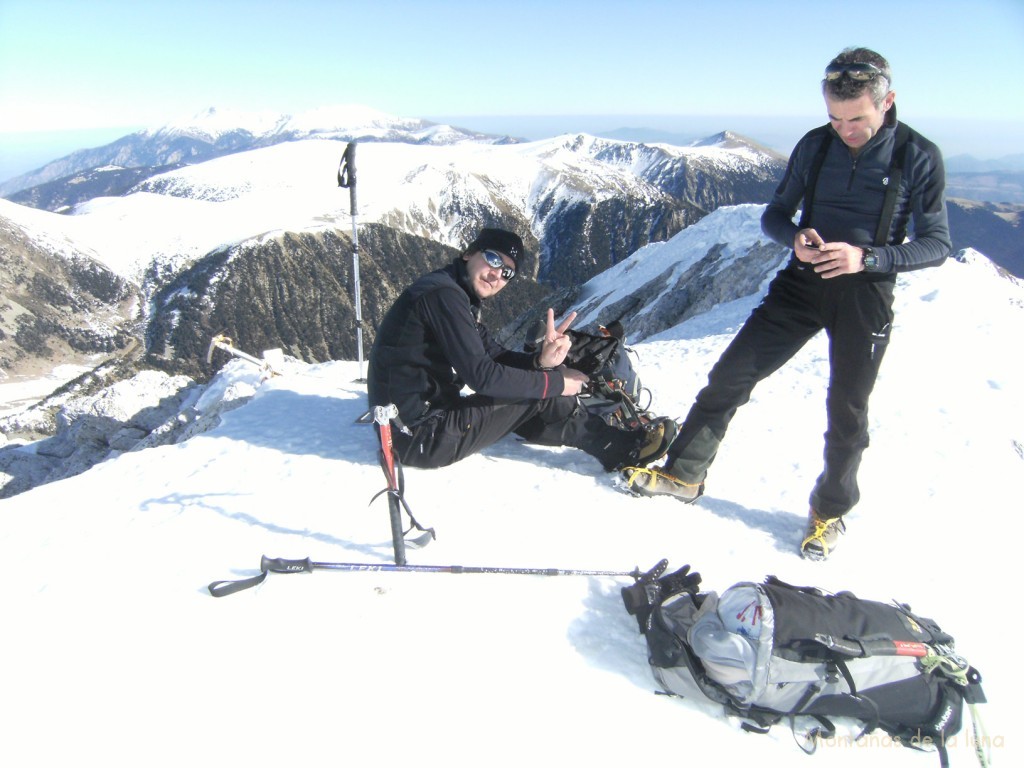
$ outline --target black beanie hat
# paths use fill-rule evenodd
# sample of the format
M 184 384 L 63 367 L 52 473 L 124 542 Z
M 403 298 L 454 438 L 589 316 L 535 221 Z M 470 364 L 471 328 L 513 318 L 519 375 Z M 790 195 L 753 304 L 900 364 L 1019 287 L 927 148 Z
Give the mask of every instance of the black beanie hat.
M 466 248 L 464 253 L 469 254 L 489 249 L 497 251 L 510 257 L 518 268 L 518 261 L 526 252 L 521 238 L 513 232 L 495 228 L 482 228 L 474 240 Z

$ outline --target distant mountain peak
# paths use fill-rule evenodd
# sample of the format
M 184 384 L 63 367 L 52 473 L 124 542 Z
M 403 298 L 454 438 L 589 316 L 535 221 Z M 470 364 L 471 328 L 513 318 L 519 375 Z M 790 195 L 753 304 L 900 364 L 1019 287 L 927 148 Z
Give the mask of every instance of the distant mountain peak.
M 729 130 L 725 130 L 692 143 L 692 147 L 716 147 L 726 149 L 732 149 L 744 147 L 779 156 L 778 153 L 741 134 Z
M 219 108 L 211 106 L 193 115 L 177 118 L 163 125 L 142 130 L 138 134 L 146 138 L 175 136 L 184 136 L 204 140 L 215 141 L 223 135 L 240 131 L 248 132 L 254 136 L 262 136 L 277 130 L 288 117 L 271 111 L 253 112 Z
M 418 118 L 399 117 L 362 104 L 338 104 L 320 107 L 292 114 L 263 111 L 248 111 L 209 107 L 193 115 L 177 118 L 164 125 L 140 131 L 139 135 L 148 138 L 185 137 L 214 142 L 228 135 L 247 134 L 260 143 L 272 143 L 276 140 L 288 140 L 321 136 L 333 138 L 344 136 L 354 139 L 384 137 L 401 141 L 406 134 L 438 133 L 437 128 L 449 128 L 451 135 L 470 140 L 488 138 L 483 134 L 457 130 Z

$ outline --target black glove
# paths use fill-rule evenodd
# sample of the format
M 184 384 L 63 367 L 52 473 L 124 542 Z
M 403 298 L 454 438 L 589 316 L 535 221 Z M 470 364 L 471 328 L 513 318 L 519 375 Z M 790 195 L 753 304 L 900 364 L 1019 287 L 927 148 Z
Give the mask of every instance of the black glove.
M 684 592 L 697 593 L 701 579 L 700 573 L 695 572 L 691 573 L 688 563 L 672 574 L 661 576 L 667 568 L 667 560 L 662 560 L 649 571 L 637 577 L 637 582 L 629 587 L 622 588 L 621 593 L 627 612 L 636 617 L 640 633 L 645 634 L 651 625 L 651 616 L 653 609 L 672 596 Z
M 675 572 L 657 579 L 662 591 L 662 600 L 683 592 L 694 594 L 698 591 L 701 580 L 700 572 L 690 572 L 690 566 L 687 564 Z

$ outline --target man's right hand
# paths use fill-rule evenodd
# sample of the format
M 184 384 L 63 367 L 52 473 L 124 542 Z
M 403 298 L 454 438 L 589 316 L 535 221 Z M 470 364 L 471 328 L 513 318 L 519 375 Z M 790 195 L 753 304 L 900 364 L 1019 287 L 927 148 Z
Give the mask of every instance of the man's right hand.
M 578 394 L 589 381 L 589 377 L 585 374 L 575 369 L 565 368 L 561 370 L 564 378 L 564 384 L 562 394 L 564 396 L 574 396 Z
M 538 361 L 538 366 L 542 368 L 554 368 L 562 364 L 571 346 L 571 340 L 566 331 L 578 314 L 574 311 L 570 313 L 559 326 L 555 326 L 553 309 L 548 308 L 547 315 L 546 331 Z
M 820 235 L 812 228 L 806 228 L 798 231 L 794 239 L 793 249 L 798 260 L 805 263 L 811 263 L 819 254 L 818 249 L 824 242 Z

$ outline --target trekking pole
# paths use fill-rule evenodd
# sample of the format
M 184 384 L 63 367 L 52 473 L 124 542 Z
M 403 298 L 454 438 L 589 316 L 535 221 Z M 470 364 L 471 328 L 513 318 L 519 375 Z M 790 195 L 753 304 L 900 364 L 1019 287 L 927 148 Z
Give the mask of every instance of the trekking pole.
M 361 302 L 357 221 L 358 210 L 357 203 L 355 154 L 356 142 L 349 142 L 343 154 L 338 171 L 338 186 L 342 188 L 348 188 L 350 192 L 350 210 L 352 225 L 354 296 L 357 349 L 357 356 L 359 368 L 359 377 L 356 381 L 362 383 L 366 382 L 363 372 L 363 350 Z
M 424 528 L 416 520 L 404 498 L 404 477 L 401 471 L 401 467 L 394 450 L 391 428 L 392 421 L 405 433 L 412 434 L 400 421 L 397 407 L 393 403 L 386 406 L 376 406 L 373 410 L 381 441 L 381 449 L 379 455 L 381 467 L 389 485 L 371 499 L 371 504 L 380 494 L 387 493 L 388 499 L 395 565 L 406 565 L 405 543 L 405 531 L 402 526 L 402 509 L 408 514 L 411 522 L 410 531 L 415 528 L 425 534 L 412 543 L 421 546 L 437 536 L 432 528 Z
M 308 573 L 317 570 L 360 572 L 405 572 L 471 574 L 499 574 L 549 576 L 600 576 L 641 578 L 639 568 L 629 571 L 541 568 L 450 566 L 390 564 L 385 563 L 373 564 L 334 562 L 316 562 L 309 559 L 293 560 L 263 556 L 261 560 L 261 574 L 247 579 L 213 582 L 207 587 L 213 597 L 222 597 L 263 583 L 269 573 Z

